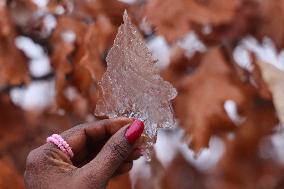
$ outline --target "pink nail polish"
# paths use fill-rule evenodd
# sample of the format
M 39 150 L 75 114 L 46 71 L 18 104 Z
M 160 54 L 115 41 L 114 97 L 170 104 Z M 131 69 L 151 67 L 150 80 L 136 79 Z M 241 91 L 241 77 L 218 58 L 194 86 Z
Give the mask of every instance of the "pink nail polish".
M 127 139 L 130 144 L 134 144 L 139 137 L 140 137 L 143 132 L 144 128 L 144 123 L 141 121 L 136 119 L 132 124 L 133 125 L 130 125 L 125 134 L 126 139 Z

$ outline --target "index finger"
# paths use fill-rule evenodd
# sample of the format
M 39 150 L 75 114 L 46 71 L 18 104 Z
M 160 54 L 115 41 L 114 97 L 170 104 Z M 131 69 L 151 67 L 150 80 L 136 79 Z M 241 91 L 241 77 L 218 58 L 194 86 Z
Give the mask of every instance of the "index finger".
M 108 119 L 97 121 L 90 123 L 81 124 L 70 129 L 62 133 L 61 135 L 68 144 L 69 144 L 73 151 L 76 159 L 83 159 L 87 152 L 87 141 L 91 141 L 94 145 L 97 141 L 98 142 L 108 138 L 118 131 L 119 129 L 133 121 L 134 120 L 130 118 L 120 117 L 118 118 Z
M 101 140 L 107 137 L 109 137 L 111 136 L 124 126 L 133 122 L 133 119 L 130 118 L 120 117 L 121 118 L 107 119 L 92 123 L 87 123 L 85 129 L 85 133 L 87 137 L 89 137 L 95 141 L 97 140 Z

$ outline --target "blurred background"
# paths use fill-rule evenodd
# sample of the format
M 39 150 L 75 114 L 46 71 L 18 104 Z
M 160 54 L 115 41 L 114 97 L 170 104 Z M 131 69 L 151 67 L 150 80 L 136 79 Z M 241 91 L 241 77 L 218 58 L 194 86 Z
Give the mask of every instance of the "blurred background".
M 171 130 L 163 130 L 159 132 L 158 139 L 152 153 L 152 160 L 149 164 L 142 158 L 136 161 L 130 173 L 113 179 L 107 189 L 191 189 L 284 189 L 284 50 L 284 0 L 92 0 L 0 0 L 0 189 L 24 189 L 23 176 L 25 168 L 25 159 L 30 150 L 44 143 L 46 137 L 53 133 L 59 133 L 77 124 L 96 120 L 93 114 L 97 99 L 97 84 L 106 69 L 105 58 L 113 42 L 118 27 L 122 22 L 122 15 L 126 8 L 133 23 L 138 27 L 154 57 L 164 79 L 169 81 L 178 89 L 178 96 L 173 102 L 174 111 L 178 122 L 178 127 Z

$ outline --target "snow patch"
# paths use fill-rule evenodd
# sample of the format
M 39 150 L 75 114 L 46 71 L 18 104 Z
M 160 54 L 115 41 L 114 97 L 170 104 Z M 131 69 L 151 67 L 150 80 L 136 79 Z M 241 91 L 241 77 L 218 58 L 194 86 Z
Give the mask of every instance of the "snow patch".
M 53 80 L 49 81 L 35 81 L 31 83 L 26 87 L 22 88 L 15 88 L 10 91 L 10 96 L 14 104 L 15 104 L 21 107 L 26 110 L 44 109 L 45 108 L 49 106 L 54 100 L 55 94 L 55 82 L 56 81 Z
M 151 180 L 151 169 L 149 165 L 145 159 L 146 158 L 142 157 L 135 161 L 134 160 L 133 166 L 129 174 L 130 179 L 132 188 L 134 189 L 136 184 L 138 180 L 138 178 L 144 180 Z
M 199 39 L 197 35 L 193 32 L 188 32 L 190 33 L 186 34 L 184 38 L 178 41 L 178 46 L 179 46 L 185 50 L 185 53 L 186 57 L 190 58 L 197 52 L 205 52 L 207 49 L 205 45 Z
M 52 69 L 50 63 L 48 55 L 45 52 L 43 48 L 43 47 L 36 43 L 30 38 L 22 36 L 18 36 L 15 41 L 16 47 L 23 51 L 26 56 L 30 59 L 29 66 L 30 73 L 34 76 L 37 77 L 43 76 L 51 72 Z
M 34 3 L 40 8 L 45 8 L 47 5 L 49 1 L 50 0 L 33 0 Z
M 239 66 L 243 69 L 248 71 L 251 72 L 253 71 L 254 67 L 251 62 L 252 62 L 252 60 L 248 51 L 243 45 L 240 45 L 236 47 L 233 53 L 233 55 L 234 59 Z
M 235 125 L 239 125 L 244 122 L 245 118 L 239 115 L 237 109 L 237 105 L 235 101 L 231 100 L 226 100 L 224 104 L 224 108 L 228 116 Z
M 44 28 L 43 34 L 45 38 L 46 37 L 49 36 L 55 27 L 56 27 L 57 23 L 56 17 L 51 14 L 47 14 L 44 18 L 43 20 Z
M 55 8 L 55 14 L 60 15 L 64 14 L 65 12 L 65 10 L 63 6 L 59 5 Z
M 166 41 L 164 37 L 160 36 L 157 36 L 151 39 L 147 42 L 147 46 L 150 50 L 151 51 L 154 58 L 154 59 L 158 60 L 157 64 L 156 65 L 159 69 L 163 69 L 167 67 L 170 63 L 170 48 Z
M 169 133 L 163 130 L 159 130 L 158 135 L 158 139 L 154 147 L 157 157 L 160 161 L 164 167 L 167 167 L 172 161 L 177 153 L 181 152 L 184 157 L 185 157 L 187 161 L 196 166 L 199 170 L 203 171 L 207 171 L 211 170 L 215 166 L 222 156 L 224 152 L 224 143 L 220 138 L 216 137 L 212 137 L 210 140 L 208 149 L 203 149 L 197 157 L 195 153 L 188 146 L 183 139 L 184 133 L 182 130 L 174 131 L 173 133 Z
M 273 146 L 276 152 L 276 158 L 280 163 L 284 165 L 284 157 L 283 159 L 284 155 L 284 132 L 283 130 L 279 132 L 278 132 L 271 136 L 273 137 L 271 138 Z
M 212 26 L 208 24 L 206 25 L 204 25 L 202 29 L 202 33 L 205 35 L 208 35 L 212 33 Z
M 69 88 L 65 89 L 64 94 L 66 98 L 70 101 L 74 101 L 79 94 L 76 88 L 74 87 L 67 87 Z
M 284 50 L 282 50 L 279 54 L 277 51 L 274 43 L 270 38 L 266 37 L 263 38 L 262 43 L 259 43 L 255 38 L 251 37 L 245 37 L 241 42 L 236 48 L 234 51 L 234 58 L 237 63 L 243 68 L 250 70 L 252 69 L 252 65 L 251 61 L 252 61 L 249 56 L 249 52 L 251 52 L 255 53 L 258 59 L 266 63 L 272 64 L 274 66 L 279 69 L 284 71 Z
M 137 0 L 118 0 L 118 1 L 129 4 L 133 4 L 136 3 Z
M 76 35 L 73 31 L 69 30 L 67 31 L 65 31 L 62 33 L 61 34 L 62 39 L 67 43 L 73 43 L 76 39 Z
M 146 17 L 144 17 L 139 25 L 139 27 L 146 35 L 150 35 L 153 31 L 149 23 L 148 22 Z

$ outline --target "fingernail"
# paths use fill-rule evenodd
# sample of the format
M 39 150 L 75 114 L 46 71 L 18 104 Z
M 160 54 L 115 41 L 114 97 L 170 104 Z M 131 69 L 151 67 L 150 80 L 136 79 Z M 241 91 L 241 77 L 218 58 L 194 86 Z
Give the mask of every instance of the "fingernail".
M 135 121 L 131 124 L 133 125 L 130 125 L 125 134 L 126 139 L 127 139 L 130 144 L 134 144 L 136 141 L 141 135 L 144 129 L 144 123 L 142 121 L 135 119 Z

